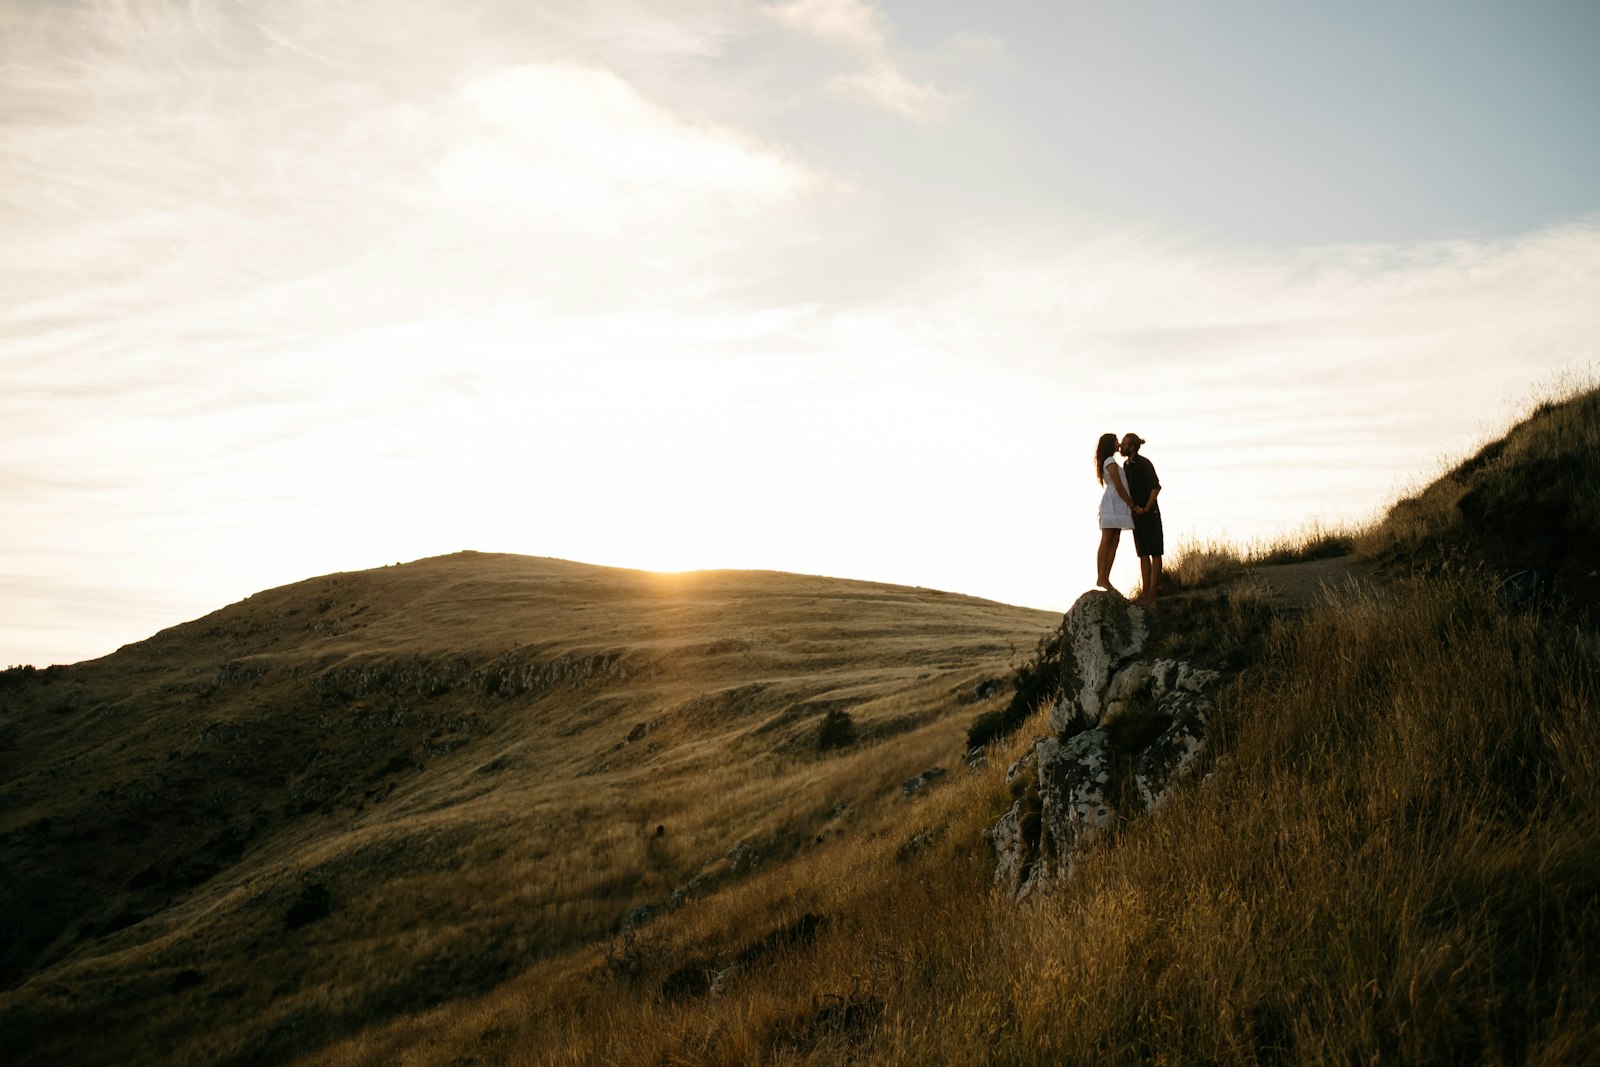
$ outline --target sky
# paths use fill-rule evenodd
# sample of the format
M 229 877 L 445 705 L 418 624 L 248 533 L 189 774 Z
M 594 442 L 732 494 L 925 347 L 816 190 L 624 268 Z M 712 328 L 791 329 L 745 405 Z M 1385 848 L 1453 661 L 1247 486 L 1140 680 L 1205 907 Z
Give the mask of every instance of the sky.
M 0 0 L 0 664 L 79 662 L 281 583 L 472 548 L 654 569 L 765 568 L 918 585 L 1061 611 L 1094 582 L 1097 436 L 1136 431 L 1161 475 L 1169 557 L 1190 544 L 1253 541 L 1370 518 L 1511 422 L 1543 390 L 1594 374 L 1600 311 L 1600 6 L 1587 2 L 1126 2 L 779 0 L 185 0 Z M 1137 583 L 1137 559 L 1125 542 L 1113 577 L 1126 592 Z

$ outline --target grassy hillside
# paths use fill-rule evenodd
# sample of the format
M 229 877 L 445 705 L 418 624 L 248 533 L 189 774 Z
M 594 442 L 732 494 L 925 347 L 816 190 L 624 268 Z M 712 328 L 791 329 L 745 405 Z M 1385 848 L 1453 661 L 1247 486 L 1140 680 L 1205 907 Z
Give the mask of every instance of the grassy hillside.
M 1001 699 L 1013 648 L 1029 648 L 1052 616 L 936 592 L 772 573 L 648 574 L 530 558 L 466 553 L 376 571 L 328 576 L 269 591 L 88 664 L 0 673 L 0 890 L 4 901 L 0 1049 L 53 1062 L 280 1062 L 356 1028 L 484 990 L 571 951 L 605 943 L 633 912 L 725 892 L 803 852 L 832 852 L 898 804 L 900 782 L 936 764 L 952 766 L 969 716 Z
M 1414 496 L 1400 500 L 1364 539 L 1364 553 L 1433 570 L 1449 562 L 1485 565 L 1502 576 L 1519 571 L 1537 571 L 1545 587 L 1579 611 L 1590 611 L 1600 600 L 1600 412 L 1600 390 L 1589 389 L 1543 403 L 1504 436 L 1489 443 Z
M 1004 767 L 1047 727 L 1035 712 L 970 774 L 957 764 L 969 722 L 1009 705 L 1014 682 L 1039 687 L 1042 664 L 1023 662 L 1054 618 L 940 594 L 780 575 L 649 576 L 507 557 L 460 556 L 278 589 L 90 665 L 0 681 L 8 772 L 2 805 L 9 924 L 25 933 L 0 1003 L 3 1049 L 53 1061 L 416 1064 L 1600 1063 L 1600 635 L 1590 578 L 1600 563 L 1600 397 L 1588 391 L 1551 403 L 1372 527 L 1240 555 L 1214 549 L 1174 562 L 1172 592 L 1153 615 L 1155 646 L 1226 670 L 1209 772 L 1155 817 L 1126 821 L 1094 847 L 1072 882 L 1020 904 L 992 888 L 986 829 L 1011 803 Z M 1349 545 L 1359 565 L 1320 597 L 1284 598 L 1286 568 Z M 818 746 L 830 710 L 849 713 L 857 739 L 839 749 Z M 934 763 L 952 772 L 907 798 L 898 783 Z M 1529 567 L 1542 573 L 1532 594 L 1501 579 Z

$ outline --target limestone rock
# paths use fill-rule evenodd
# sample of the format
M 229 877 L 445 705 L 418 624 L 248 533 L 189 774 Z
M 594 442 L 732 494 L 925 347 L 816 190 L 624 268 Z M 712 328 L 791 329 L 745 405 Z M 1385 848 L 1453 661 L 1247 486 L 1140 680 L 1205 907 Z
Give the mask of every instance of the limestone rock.
M 725 856 L 729 862 L 729 872 L 735 874 L 744 872 L 754 868 L 759 861 L 760 857 L 747 841 L 741 840 L 728 850 Z
M 1144 647 L 1146 628 L 1144 610 L 1130 603 L 1118 593 L 1095 590 L 1082 595 L 1067 613 L 1063 625 L 1063 693 L 1050 712 L 1051 727 L 1061 737 L 1098 725 L 1107 684 L 1116 669 L 1138 656 Z
M 1021 756 L 1008 767 L 1005 780 L 1008 785 L 1012 784 L 1020 775 L 1030 772 L 1037 762 L 1037 743 L 1045 739 L 1041 737 L 1035 739 L 1034 745 L 1030 746 Z
M 1065 741 L 1054 738 L 1044 739 L 1037 744 L 1039 785 L 1041 804 L 1041 854 L 1051 859 L 1050 875 L 1066 876 L 1075 853 L 1093 841 L 1111 825 L 1112 815 L 1109 796 L 1111 773 L 1110 737 L 1105 731 L 1095 729 L 1082 732 Z
M 1009 884 L 1020 895 L 1024 890 L 1024 866 L 1027 851 L 1021 831 L 1022 806 L 1019 801 L 987 831 L 987 835 L 996 853 L 997 863 L 994 879 L 995 884 Z
M 1159 660 L 1151 667 L 1157 698 L 1177 690 L 1200 693 L 1220 676 L 1217 671 L 1195 667 L 1185 661 Z
M 1097 725 L 1097 719 L 1091 720 L 1082 709 L 1082 705 L 1075 692 L 1070 692 L 1064 689 L 1056 698 L 1049 711 L 1049 721 L 1052 729 L 1060 736 L 1068 736 Z
M 1109 728 L 1137 711 L 1140 707 L 1154 708 L 1155 700 L 1151 699 L 1155 679 L 1151 666 L 1143 661 L 1134 661 L 1112 675 L 1106 689 L 1097 725 L 1103 729 Z
M 1220 676 L 1216 671 L 1197 668 L 1186 662 L 1161 659 L 1152 664 L 1136 660 L 1115 672 L 1108 683 L 1103 699 L 1099 727 L 1113 730 L 1119 744 L 1127 744 L 1130 738 L 1136 747 L 1141 748 L 1168 726 L 1183 704 L 1182 697 L 1195 698 Z
M 1143 809 L 1152 812 L 1158 810 L 1170 799 L 1174 787 L 1191 769 L 1204 750 L 1211 706 L 1208 699 L 1181 690 L 1163 700 L 1163 708 L 1171 717 L 1170 725 L 1138 755 L 1135 765 L 1135 785 Z

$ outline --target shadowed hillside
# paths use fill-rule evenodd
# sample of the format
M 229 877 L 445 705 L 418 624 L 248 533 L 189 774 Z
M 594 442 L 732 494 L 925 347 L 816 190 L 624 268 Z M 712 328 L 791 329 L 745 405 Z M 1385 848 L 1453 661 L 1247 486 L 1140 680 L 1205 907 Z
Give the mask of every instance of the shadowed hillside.
M 1384 559 L 1434 569 L 1448 562 L 1481 563 L 1502 576 L 1524 571 L 1537 572 L 1539 585 L 1565 599 L 1570 607 L 1589 612 L 1600 600 L 1600 391 L 1591 389 L 1539 404 L 1530 415 L 1503 437 L 1491 442 L 1416 495 L 1397 502 L 1367 538 L 1363 550 Z
M 373 571 L 329 576 L 266 592 L 88 664 L 0 673 L 0 736 L 6 770 L 0 801 L 0 869 L 4 870 L 2 1046 L 66 1060 L 274 1062 L 361 1024 L 495 986 L 540 959 L 608 937 L 637 908 L 665 908 L 852 833 L 898 795 L 901 781 L 951 757 L 968 717 L 1003 694 L 1012 647 L 1029 647 L 1050 615 L 924 590 L 753 571 L 660 575 L 521 557 L 466 553 Z

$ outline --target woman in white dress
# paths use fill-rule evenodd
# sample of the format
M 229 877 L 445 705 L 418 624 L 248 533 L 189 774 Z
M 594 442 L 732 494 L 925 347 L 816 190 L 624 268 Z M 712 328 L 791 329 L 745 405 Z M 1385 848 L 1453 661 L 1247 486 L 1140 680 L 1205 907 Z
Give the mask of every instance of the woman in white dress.
M 1118 440 L 1115 434 L 1102 434 L 1097 444 L 1095 462 L 1097 477 L 1104 488 L 1099 510 L 1101 537 L 1097 558 L 1098 572 L 1097 586 L 1111 591 L 1110 574 L 1122 531 L 1133 529 L 1132 501 L 1128 491 L 1121 467 L 1117 460 Z

